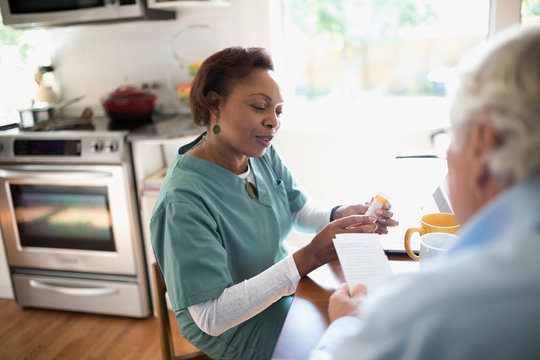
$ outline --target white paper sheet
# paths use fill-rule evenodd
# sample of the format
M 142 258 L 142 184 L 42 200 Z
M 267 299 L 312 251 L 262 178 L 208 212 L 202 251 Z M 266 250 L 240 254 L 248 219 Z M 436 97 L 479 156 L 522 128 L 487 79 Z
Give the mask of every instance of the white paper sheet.
M 392 275 L 392 271 L 377 234 L 338 234 L 334 240 L 334 244 L 345 278 L 351 292 L 357 284 L 362 283 L 367 287 L 368 292 L 373 290 L 388 277 Z

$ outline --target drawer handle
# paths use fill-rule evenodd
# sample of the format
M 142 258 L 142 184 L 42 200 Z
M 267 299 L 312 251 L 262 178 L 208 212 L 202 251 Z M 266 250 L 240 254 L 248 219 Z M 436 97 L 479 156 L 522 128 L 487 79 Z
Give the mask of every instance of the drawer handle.
M 88 288 L 63 286 L 56 284 L 46 283 L 34 280 L 30 280 L 29 285 L 36 289 L 48 291 L 65 295 L 80 296 L 95 296 L 110 295 L 118 292 L 118 289 L 107 287 L 86 287 Z
M 32 178 L 32 179 L 55 180 L 87 180 L 101 178 L 109 178 L 113 176 L 111 173 L 102 171 L 85 171 L 81 170 L 73 171 L 64 171 L 58 170 L 50 171 L 28 170 L 20 169 L 22 170 L 0 169 L 0 177 L 15 180 Z

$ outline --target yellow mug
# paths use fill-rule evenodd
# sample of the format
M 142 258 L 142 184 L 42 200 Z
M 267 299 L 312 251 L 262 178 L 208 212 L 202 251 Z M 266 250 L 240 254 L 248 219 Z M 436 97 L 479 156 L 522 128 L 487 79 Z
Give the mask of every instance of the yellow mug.
M 410 257 L 414 260 L 419 260 L 419 256 L 414 253 L 411 248 L 411 236 L 417 231 L 421 236 L 430 233 L 440 232 L 445 233 L 455 234 L 458 232 L 460 225 L 456 221 L 454 215 L 450 213 L 434 213 L 425 215 L 421 219 L 421 227 L 407 229 L 404 239 L 405 250 Z

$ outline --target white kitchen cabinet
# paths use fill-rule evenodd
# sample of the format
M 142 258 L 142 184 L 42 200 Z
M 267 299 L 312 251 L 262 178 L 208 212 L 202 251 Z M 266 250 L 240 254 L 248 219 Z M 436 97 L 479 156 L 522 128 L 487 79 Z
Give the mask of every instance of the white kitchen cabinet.
M 227 0 L 148 0 L 147 5 L 150 8 L 166 9 L 170 9 L 192 7 L 198 7 L 196 8 L 205 7 L 220 7 L 229 6 L 230 2 Z
M 194 140 L 200 134 L 191 135 L 167 139 L 162 138 L 136 139 L 131 141 L 133 160 L 133 167 L 138 198 L 141 209 L 141 217 L 145 247 L 151 250 L 151 246 L 149 234 L 149 221 L 154 202 L 151 200 L 156 198 L 159 190 L 154 187 L 150 188 L 145 188 L 145 179 L 168 166 L 173 159 L 177 152 L 178 148 Z M 147 257 L 147 260 L 150 264 L 154 260 L 152 252 L 151 257 Z
M 143 241 L 144 245 L 152 297 L 154 293 L 151 264 L 155 261 L 155 258 L 152 247 L 149 228 L 150 220 L 159 190 L 154 180 L 151 187 L 145 186 L 145 179 L 168 167 L 177 152 L 178 148 L 196 139 L 199 133 L 175 138 L 134 138 L 130 139 L 133 159 L 133 168 L 139 205 Z

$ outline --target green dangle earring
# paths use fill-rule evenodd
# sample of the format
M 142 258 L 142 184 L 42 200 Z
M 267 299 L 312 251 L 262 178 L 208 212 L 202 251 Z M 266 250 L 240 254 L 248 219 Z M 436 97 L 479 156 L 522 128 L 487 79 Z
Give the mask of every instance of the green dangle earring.
M 217 110 L 216 115 L 216 123 L 212 128 L 212 132 L 216 135 L 220 133 L 221 129 L 219 125 L 219 116 L 220 118 L 219 110 Z

